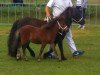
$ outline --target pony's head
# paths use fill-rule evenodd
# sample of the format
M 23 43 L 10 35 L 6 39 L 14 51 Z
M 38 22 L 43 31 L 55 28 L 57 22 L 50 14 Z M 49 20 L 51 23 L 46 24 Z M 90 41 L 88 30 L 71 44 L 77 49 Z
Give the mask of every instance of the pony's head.
M 79 24 L 84 25 L 85 24 L 85 20 L 84 19 L 81 15 L 79 11 L 76 7 L 73 7 L 72 18 L 73 21 Z
M 68 27 L 69 29 L 72 23 L 72 16 L 73 8 L 71 7 L 69 7 L 65 9 L 65 11 L 60 15 L 62 16 L 64 21 Z

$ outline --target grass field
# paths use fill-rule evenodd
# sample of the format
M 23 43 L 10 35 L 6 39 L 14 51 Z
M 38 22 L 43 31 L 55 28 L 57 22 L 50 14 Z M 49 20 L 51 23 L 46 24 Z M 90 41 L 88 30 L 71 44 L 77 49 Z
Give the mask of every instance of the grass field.
M 72 31 L 73 29 L 73 34 L 74 38 L 77 48 L 85 51 L 85 54 L 83 56 L 75 58 L 73 58 L 69 49 L 64 40 L 64 50 L 65 56 L 69 59 L 60 63 L 57 59 L 42 59 L 41 62 L 38 62 L 36 58 L 33 58 L 28 54 L 27 53 L 29 61 L 25 61 L 23 60 L 17 61 L 13 58 L 9 57 L 7 54 L 7 40 L 10 28 L 12 27 L 10 26 L 11 25 L 7 26 L 2 25 L 1 27 L 0 25 L 0 75 L 100 75 L 100 26 L 87 26 L 85 30 L 79 30 L 78 31 L 77 26 L 73 26 Z M 31 44 L 31 47 L 35 49 L 36 56 L 38 54 L 40 45 L 35 45 Z M 56 47 L 58 52 L 59 52 L 58 47 Z M 47 46 L 46 49 L 44 50 L 47 50 Z

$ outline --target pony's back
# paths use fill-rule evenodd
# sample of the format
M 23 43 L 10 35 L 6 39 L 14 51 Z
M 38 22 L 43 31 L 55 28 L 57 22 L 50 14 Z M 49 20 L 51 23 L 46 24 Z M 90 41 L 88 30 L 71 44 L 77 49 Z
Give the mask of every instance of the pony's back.
M 44 42 L 45 43 L 50 43 L 51 40 L 55 37 L 57 32 L 59 31 L 56 31 L 60 29 L 59 28 L 56 24 L 48 26 L 50 25 L 47 24 L 43 26 L 45 26 L 46 27 L 41 27 L 41 28 L 29 25 L 28 25 L 21 27 L 18 31 L 17 29 L 17 33 L 18 33 L 21 40 L 21 43 L 22 45 L 28 42 L 29 41 L 34 42 L 32 43 L 40 44 Z M 49 30 L 48 28 L 49 26 Z M 50 22 L 50 24 L 51 24 L 51 23 Z

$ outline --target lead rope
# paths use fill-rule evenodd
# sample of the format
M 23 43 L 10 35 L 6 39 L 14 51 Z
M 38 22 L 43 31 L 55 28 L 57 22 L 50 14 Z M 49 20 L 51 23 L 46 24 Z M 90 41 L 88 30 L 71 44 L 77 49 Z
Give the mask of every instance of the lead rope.
M 62 27 L 61 26 L 59 22 L 57 21 L 59 28 L 60 30 L 60 27 L 63 31 L 64 30 L 68 27 L 66 25 L 64 28 Z M 63 34 L 61 32 L 57 32 L 61 35 Z
M 67 26 L 63 27 L 65 28 L 61 27 L 61 26 L 59 22 L 57 20 L 57 22 L 59 26 L 59 30 L 61 28 L 63 30 L 67 28 Z

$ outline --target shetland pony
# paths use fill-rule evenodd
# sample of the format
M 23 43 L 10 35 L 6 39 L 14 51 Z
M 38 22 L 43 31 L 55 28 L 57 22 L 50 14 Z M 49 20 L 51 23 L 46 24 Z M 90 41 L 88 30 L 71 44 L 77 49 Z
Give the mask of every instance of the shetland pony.
M 13 45 L 15 40 L 14 35 L 15 37 L 15 32 L 20 28 L 26 25 L 30 25 L 38 27 L 41 27 L 41 25 L 44 25 L 48 22 L 41 20 L 35 18 L 27 17 L 22 19 L 17 20 L 14 22 L 9 35 L 8 40 L 8 54 L 13 57 L 16 57 L 16 53 L 13 49 Z M 72 21 L 73 21 L 80 24 L 84 24 L 85 22 L 83 18 L 81 18 L 81 16 L 79 12 L 76 8 L 73 7 L 69 7 L 63 12 L 64 20 L 67 26 L 68 24 L 69 28 L 72 23 Z M 63 60 L 67 59 L 64 57 L 63 50 L 62 41 L 64 38 L 66 34 L 66 32 L 65 31 L 61 32 L 63 31 L 59 31 L 63 34 L 62 35 L 58 33 L 55 40 L 55 45 L 58 44 L 61 54 L 61 59 Z M 34 51 L 32 51 L 32 50 L 29 46 L 28 44 L 27 49 L 29 50 L 30 54 L 30 55 L 34 57 L 35 55 Z M 52 52 L 52 49 L 49 51 Z
M 16 53 L 17 61 L 20 57 L 19 51 L 20 52 L 18 49 L 20 47 L 22 47 L 23 53 L 23 59 L 24 57 L 26 61 L 27 60 L 26 56 L 26 52 L 25 51 L 30 42 L 37 44 L 41 44 L 40 52 L 38 58 L 39 61 L 41 56 L 41 55 L 46 45 L 47 44 L 51 44 L 52 48 L 57 56 L 58 56 L 56 51 L 55 50 L 55 46 L 54 42 L 57 34 L 59 31 L 60 30 L 66 31 L 68 28 L 62 17 L 60 17 L 53 19 L 53 20 L 45 25 L 44 24 L 41 28 L 29 25 L 24 26 L 18 29 L 16 32 L 15 41 L 17 42 L 14 43 L 13 50 L 15 50 L 17 54 Z M 61 60 L 61 58 L 58 59 Z

